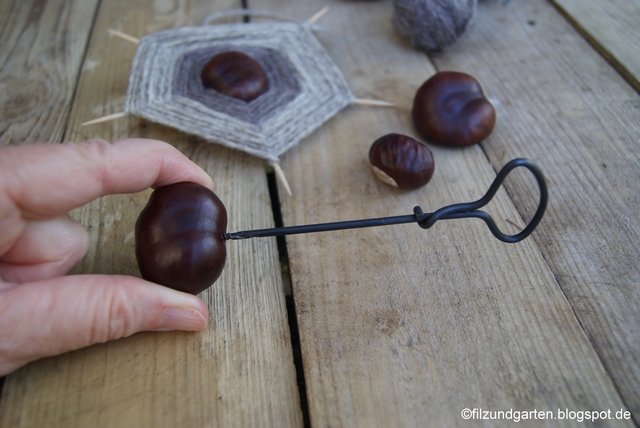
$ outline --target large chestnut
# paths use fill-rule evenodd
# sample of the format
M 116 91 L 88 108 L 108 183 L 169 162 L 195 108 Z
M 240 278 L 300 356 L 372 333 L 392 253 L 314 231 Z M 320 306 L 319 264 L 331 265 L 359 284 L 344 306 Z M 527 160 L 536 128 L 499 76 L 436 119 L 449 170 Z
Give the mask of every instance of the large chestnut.
M 204 86 L 215 90 L 223 94 L 246 102 L 250 102 L 267 91 L 269 87 L 266 73 L 260 64 L 255 60 L 249 56 L 241 52 L 233 51 L 227 51 L 214 56 L 210 61 L 206 63 L 201 72 L 201 78 Z
M 144 279 L 188 293 L 197 294 L 212 285 L 221 274 L 226 260 L 226 247 L 221 235 L 226 232 L 227 220 L 226 210 L 220 199 L 209 189 L 196 183 L 182 182 L 155 189 L 138 219 L 135 228 L 136 256 L 141 274 Z
M 413 102 L 412 116 L 414 127 L 420 136 L 431 143 L 446 146 L 467 146 L 479 143 L 487 137 L 493 130 L 496 118 L 495 110 L 491 103 L 485 98 L 481 86 L 474 77 L 464 73 L 448 71 L 435 74 L 422 85 L 417 92 Z
M 369 153 L 369 160 L 375 174 L 381 181 L 404 190 L 412 190 L 423 186 L 431 180 L 435 166 L 431 150 L 425 145 L 408 136 L 394 133 L 383 136 L 372 144 Z

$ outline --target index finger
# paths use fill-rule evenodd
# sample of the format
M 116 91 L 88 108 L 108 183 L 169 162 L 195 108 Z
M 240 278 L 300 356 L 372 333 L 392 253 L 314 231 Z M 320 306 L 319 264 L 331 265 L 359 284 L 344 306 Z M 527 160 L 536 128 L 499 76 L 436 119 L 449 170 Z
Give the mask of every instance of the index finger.
M 212 188 L 213 182 L 204 171 L 174 147 L 161 141 L 144 139 L 129 139 L 110 142 L 95 139 L 80 143 L 48 144 L 37 144 L 0 148 L 0 194 L 8 196 L 24 215 L 36 218 L 46 218 L 60 215 L 107 194 L 132 193 L 144 190 L 150 187 L 158 187 L 178 182 L 190 181 Z

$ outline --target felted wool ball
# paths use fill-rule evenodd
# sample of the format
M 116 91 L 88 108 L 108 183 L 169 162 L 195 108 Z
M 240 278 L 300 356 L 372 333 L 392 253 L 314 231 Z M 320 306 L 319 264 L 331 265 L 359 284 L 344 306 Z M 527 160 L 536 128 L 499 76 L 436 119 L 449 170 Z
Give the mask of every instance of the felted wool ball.
M 417 49 L 428 52 L 439 51 L 455 42 L 469 27 L 475 15 L 477 7 L 477 0 L 394 0 L 394 11 L 393 24 L 397 31 Z

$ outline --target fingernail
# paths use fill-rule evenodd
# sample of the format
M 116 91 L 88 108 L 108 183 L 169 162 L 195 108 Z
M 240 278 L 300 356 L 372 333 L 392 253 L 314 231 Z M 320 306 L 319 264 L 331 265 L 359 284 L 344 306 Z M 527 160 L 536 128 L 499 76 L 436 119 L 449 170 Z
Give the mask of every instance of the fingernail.
M 184 307 L 172 307 L 165 309 L 163 321 L 160 330 L 175 330 L 196 331 L 200 331 L 205 329 L 207 325 L 207 320 L 202 314 L 202 313 L 195 309 Z

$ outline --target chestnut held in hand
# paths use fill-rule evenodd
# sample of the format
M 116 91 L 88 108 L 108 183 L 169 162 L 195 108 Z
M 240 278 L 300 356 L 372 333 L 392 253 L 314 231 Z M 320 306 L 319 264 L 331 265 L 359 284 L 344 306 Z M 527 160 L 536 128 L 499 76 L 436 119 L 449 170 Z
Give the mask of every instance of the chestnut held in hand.
M 182 182 L 158 188 L 152 194 L 146 206 L 141 213 L 135 226 L 136 256 L 141 274 L 144 279 L 181 291 L 196 294 L 211 286 L 221 274 L 226 260 L 226 247 L 221 235 L 226 232 L 227 220 L 226 210 L 220 199 L 209 189 L 196 183 Z
M 426 140 L 432 143 L 445 146 L 467 146 L 479 143 L 491 133 L 495 124 L 496 116 L 494 108 L 490 102 L 485 98 L 480 85 L 472 76 L 464 73 L 448 71 L 435 74 L 420 87 L 415 96 L 412 112 L 413 124 L 418 134 Z
M 397 134 L 388 134 L 375 141 L 370 148 L 369 160 L 375 174 L 381 181 L 404 190 L 412 190 L 424 186 L 432 177 L 435 165 L 431 150 L 425 145 L 408 136 Z
M 214 57 L 202 68 L 201 77 L 204 86 L 215 90 L 223 94 L 246 102 L 250 102 L 267 91 L 269 86 L 267 76 L 261 65 L 251 57 L 241 52 L 231 51 L 218 54 Z

